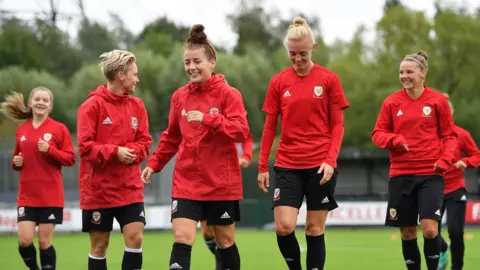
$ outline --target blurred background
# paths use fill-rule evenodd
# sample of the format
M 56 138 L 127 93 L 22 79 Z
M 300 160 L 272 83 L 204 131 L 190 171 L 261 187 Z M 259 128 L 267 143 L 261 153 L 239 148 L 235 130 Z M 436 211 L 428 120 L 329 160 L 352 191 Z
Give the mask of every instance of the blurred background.
M 327 225 L 349 228 L 383 225 L 386 212 L 386 199 L 389 161 L 387 152 L 376 148 L 371 142 L 371 133 L 383 98 L 402 87 L 398 79 L 398 65 L 405 55 L 422 49 L 428 52 L 430 69 L 426 82 L 432 88 L 449 93 L 456 110 L 454 117 L 456 124 L 468 130 L 476 141 L 480 142 L 479 108 L 480 104 L 480 1 L 350 0 L 325 1 L 303 0 L 219 0 L 199 1 L 189 0 L 167 1 L 145 0 L 130 1 L 58 0 L 0 0 L 0 98 L 11 91 L 20 91 L 26 96 L 36 86 L 46 86 L 56 95 L 52 118 L 67 124 L 75 141 L 77 108 L 92 90 L 105 81 L 98 67 L 100 53 L 114 49 L 130 50 L 136 54 L 140 81 L 135 94 L 144 100 L 149 114 L 150 130 L 154 140 L 152 150 L 157 144 L 160 133 L 166 128 L 171 94 L 188 81 L 183 69 L 183 43 L 192 25 L 198 23 L 205 24 L 207 34 L 219 52 L 216 72 L 225 74 L 229 84 L 242 92 L 255 142 L 252 163 L 243 171 L 244 197 L 242 204 L 242 220 L 237 226 L 248 229 L 272 230 L 273 214 L 271 210 L 272 187 L 266 195 L 257 188 L 258 147 L 265 117 L 261 110 L 270 78 L 290 64 L 283 42 L 287 27 L 296 15 L 305 17 L 314 31 L 318 46 L 313 56 L 314 61 L 334 71 L 339 75 L 351 107 L 345 113 L 345 135 L 338 163 L 340 173 L 336 192 L 340 207 L 331 213 Z M 0 232 L 12 235 L 16 232 L 16 197 L 18 186 L 18 174 L 10 167 L 16 126 L 1 115 L 0 121 Z M 171 178 L 175 159 L 145 189 L 148 219 L 147 230 L 170 229 L 169 213 Z M 66 197 L 64 225 L 58 226 L 57 231 L 78 232 L 82 223 L 78 199 L 78 161 L 76 166 L 63 169 Z M 470 227 L 480 223 L 480 170 L 470 169 L 465 172 L 470 200 L 467 207 L 467 222 Z M 305 211 L 301 208 L 298 225 L 304 226 Z M 276 141 L 271 156 L 272 168 L 274 160 Z

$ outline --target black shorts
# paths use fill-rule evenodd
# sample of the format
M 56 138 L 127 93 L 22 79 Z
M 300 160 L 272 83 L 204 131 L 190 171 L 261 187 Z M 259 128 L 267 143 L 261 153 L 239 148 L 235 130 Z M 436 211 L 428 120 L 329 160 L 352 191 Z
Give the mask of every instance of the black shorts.
M 461 188 L 454 191 L 444 195 L 444 200 L 442 210 L 442 217 L 446 210 L 447 218 L 447 224 L 449 232 L 456 232 L 460 230 L 463 231 L 465 224 L 466 213 L 467 197 L 467 192 L 465 188 Z
M 441 212 L 444 196 L 444 178 L 438 175 L 422 176 L 416 176 L 406 175 L 402 176 L 392 177 L 388 183 L 388 204 L 385 225 L 397 227 L 414 226 L 418 226 L 418 220 L 429 219 L 441 222 Z
M 240 208 L 238 200 L 230 201 L 200 201 L 177 198 L 172 198 L 171 215 L 171 220 L 178 218 L 187 218 L 198 222 L 199 221 L 206 220 L 208 226 L 215 225 L 225 226 L 226 225 L 230 225 L 236 222 L 240 221 Z
M 144 204 L 142 203 L 136 203 L 118 207 L 90 210 L 82 210 L 82 231 L 85 232 L 97 231 L 102 232 L 109 232 L 113 230 L 113 219 L 115 218 L 119 224 L 121 229 L 126 225 L 130 223 L 137 222 L 141 222 L 145 225 L 146 224 Z
M 22 206 L 17 208 L 17 222 L 26 221 L 34 221 L 37 225 L 42 224 L 63 224 L 63 208 L 59 207 L 34 207 Z
M 334 195 L 337 179 L 338 171 L 335 169 L 333 176 L 325 185 L 319 185 L 324 173 L 318 174 L 319 167 L 308 169 L 291 169 L 276 167 L 274 167 L 275 175 L 275 186 L 273 198 L 273 208 L 277 206 L 288 206 L 300 209 L 305 195 L 306 199 L 307 210 L 326 210 L 330 211 L 338 207 L 338 205 L 334 197 Z

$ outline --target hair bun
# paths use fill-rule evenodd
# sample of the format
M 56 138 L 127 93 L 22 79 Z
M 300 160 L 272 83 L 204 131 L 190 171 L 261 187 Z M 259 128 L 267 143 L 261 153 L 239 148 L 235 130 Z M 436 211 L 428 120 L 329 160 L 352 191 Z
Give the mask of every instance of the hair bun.
M 204 31 L 205 27 L 201 24 L 197 24 L 193 26 L 189 33 L 189 37 L 187 41 L 187 42 L 197 44 L 204 44 L 208 43 L 207 38 L 207 37 Z
M 424 58 L 425 58 L 426 61 L 428 61 L 428 56 L 427 52 L 423 50 L 419 50 L 416 54 L 422 56 Z
M 296 17 L 293 22 L 293 25 L 296 26 L 307 26 L 308 24 L 305 18 L 301 17 Z

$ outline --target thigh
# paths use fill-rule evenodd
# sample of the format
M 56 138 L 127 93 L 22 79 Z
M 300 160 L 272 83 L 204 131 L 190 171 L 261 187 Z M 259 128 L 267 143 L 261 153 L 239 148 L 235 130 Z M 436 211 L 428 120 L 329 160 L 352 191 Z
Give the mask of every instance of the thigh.
M 38 224 L 62 224 L 63 222 L 63 208 L 57 207 L 47 207 L 43 208 L 39 208 L 39 219 Z
M 275 186 L 273 200 L 273 208 L 280 206 L 286 206 L 293 207 L 299 209 L 301 207 L 305 193 L 305 183 L 307 175 L 306 176 L 305 170 L 291 169 L 276 167 L 274 167 L 275 175 Z
M 443 205 L 444 197 L 444 178 L 440 176 L 436 175 L 426 176 L 419 178 L 418 185 L 418 211 L 420 220 L 427 219 L 435 220 L 441 223 L 441 210 Z
M 135 204 L 131 204 L 115 208 L 113 209 L 114 213 L 113 214 L 115 218 L 119 224 L 122 231 L 125 225 L 136 222 L 143 223 L 144 226 L 146 223 L 144 204 L 142 203 L 133 203 Z
M 113 208 L 105 208 L 107 209 L 84 210 L 82 212 L 82 232 L 108 232 L 112 231 L 113 227 L 114 212 Z
M 417 207 L 418 203 L 417 198 L 417 188 L 416 188 L 413 176 L 399 176 L 397 177 L 392 177 L 388 183 L 388 203 L 385 223 L 387 226 L 400 227 L 418 226 L 418 214 Z
M 178 218 L 183 218 L 192 220 L 197 222 L 205 219 L 203 212 L 203 202 L 185 199 L 179 198 L 172 198 L 171 213 L 171 221 Z
M 207 224 L 209 226 L 216 225 L 220 225 L 224 226 L 233 224 L 236 222 L 240 221 L 240 208 L 238 199 L 233 201 L 212 201 L 204 202 L 204 206 L 203 211 L 206 218 Z
M 462 188 L 451 193 L 452 194 L 445 195 L 449 197 L 444 200 L 447 214 L 447 224 L 449 232 L 454 232 L 463 231 L 465 225 L 466 207 L 467 202 L 466 197 L 466 190 Z
M 17 222 L 28 221 L 34 222 L 37 226 L 39 222 L 40 211 L 39 208 L 22 206 L 17 208 Z
M 323 176 L 323 172 L 320 174 L 318 174 L 318 168 L 308 169 L 308 174 L 307 187 L 305 191 L 306 195 L 306 200 L 307 210 L 323 210 L 330 211 L 337 208 L 338 205 L 334 197 L 335 190 L 337 179 L 338 171 L 335 169 L 331 179 L 326 183 L 320 186 L 320 181 Z

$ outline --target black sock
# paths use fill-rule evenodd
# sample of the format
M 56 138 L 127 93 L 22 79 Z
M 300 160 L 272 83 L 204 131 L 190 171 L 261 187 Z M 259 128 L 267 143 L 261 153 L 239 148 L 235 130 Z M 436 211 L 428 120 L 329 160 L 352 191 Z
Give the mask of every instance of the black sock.
M 210 251 L 213 253 L 211 254 L 215 254 L 216 246 L 217 248 L 216 243 L 214 236 L 213 238 L 204 238 L 205 243 Z
M 44 250 L 40 249 L 40 260 L 42 268 L 43 269 L 50 269 L 55 270 L 56 268 L 56 253 L 54 248 L 52 244 L 50 247 Z
M 36 259 L 36 251 L 35 247 L 32 242 L 31 246 L 23 247 L 19 245 L 19 252 L 27 267 L 31 270 L 37 270 L 38 268 L 37 262 Z
M 455 235 L 453 234 L 450 235 L 451 243 L 451 254 L 452 268 L 453 270 L 462 269 L 464 264 L 464 253 L 465 249 L 463 233 L 460 233 Z
M 225 249 L 222 249 L 218 248 L 218 251 L 221 257 L 222 265 L 223 269 L 236 270 L 240 270 L 240 255 L 237 247 L 235 243 L 233 245 Z
M 325 246 L 324 235 L 320 235 L 318 236 L 306 236 L 307 246 L 307 269 L 315 269 L 322 270 L 324 269 L 326 254 L 326 250 Z
M 280 251 L 286 262 L 288 266 L 289 270 L 301 270 L 300 252 L 300 248 L 294 232 L 290 234 L 285 236 L 279 236 L 277 233 L 277 243 L 279 247 Z
M 409 240 L 403 240 L 402 238 L 402 250 L 406 266 L 408 270 L 420 270 L 421 268 L 421 257 L 419 249 L 417 242 L 417 239 Z
M 426 260 L 427 268 L 429 270 L 437 270 L 439 261 L 440 252 L 441 246 L 441 242 L 440 237 L 438 234 L 435 238 L 431 239 L 424 238 L 424 255 Z
M 124 253 L 122 264 L 122 270 L 142 269 L 143 256 L 142 253 L 142 248 L 138 249 L 134 249 L 126 247 Z
M 88 266 L 88 270 L 107 270 L 106 256 L 102 258 L 95 257 L 89 254 Z
M 216 266 L 216 270 L 223 270 L 221 258 L 221 255 L 218 248 L 216 248 L 215 251 L 215 256 Z
M 175 269 L 190 270 L 191 254 L 192 246 L 190 245 L 178 243 L 174 243 L 171 254 L 170 260 L 169 269 Z
M 444 239 L 444 238 L 440 236 L 441 238 L 441 252 L 443 252 L 447 251 L 448 247 L 448 245 Z

